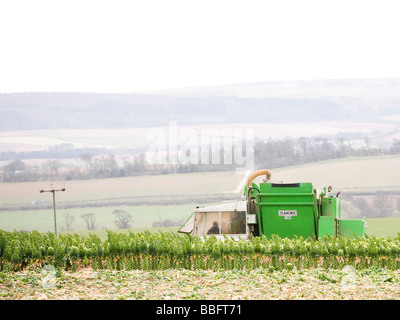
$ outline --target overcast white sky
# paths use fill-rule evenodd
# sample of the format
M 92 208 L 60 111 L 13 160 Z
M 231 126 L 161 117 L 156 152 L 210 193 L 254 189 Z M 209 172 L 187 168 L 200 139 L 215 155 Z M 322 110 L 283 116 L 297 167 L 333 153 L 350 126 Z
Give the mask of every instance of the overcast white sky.
M 348 78 L 371 78 L 400 77 L 399 1 L 377 0 L 336 0 L 332 1 L 316 0 L 242 1 L 226 0 L 130 0 L 126 1 L 116 0 L 70 0 L 66 1 L 48 0 L 0 0 L 0 92 L 53 91 L 128 92 L 197 86 L 270 81 Z

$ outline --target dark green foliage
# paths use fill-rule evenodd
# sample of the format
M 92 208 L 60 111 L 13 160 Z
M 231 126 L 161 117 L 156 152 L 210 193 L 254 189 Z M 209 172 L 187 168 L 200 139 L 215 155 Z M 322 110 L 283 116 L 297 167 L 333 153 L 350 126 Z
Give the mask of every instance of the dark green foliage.
M 51 233 L 27 232 L 8 232 L 0 230 L 0 271 L 10 271 L 51 264 L 60 270 L 75 270 L 80 267 L 91 267 L 96 270 L 104 268 L 122 270 L 162 270 L 175 268 L 220 270 L 270 268 L 278 269 L 341 268 L 346 265 L 352 265 L 359 269 L 365 269 L 373 266 L 394 269 L 400 268 L 400 237 L 361 237 L 353 239 L 346 237 L 336 238 L 327 236 L 320 240 L 299 238 L 289 239 L 275 236 L 270 239 L 264 237 L 238 241 L 227 237 L 220 241 L 214 236 L 204 238 L 189 236 L 182 236 L 175 233 L 131 233 L 125 234 L 108 231 L 107 240 L 102 241 L 95 235 L 91 234 L 87 237 L 69 234 L 56 237 Z

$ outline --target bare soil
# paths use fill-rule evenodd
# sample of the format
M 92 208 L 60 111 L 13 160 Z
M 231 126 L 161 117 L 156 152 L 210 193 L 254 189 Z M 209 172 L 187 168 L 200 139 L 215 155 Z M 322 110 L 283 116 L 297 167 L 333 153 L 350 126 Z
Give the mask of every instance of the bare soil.
M 259 270 L 247 271 L 222 271 L 218 272 L 208 271 L 169 270 L 163 271 L 114 271 L 110 270 L 94 271 L 89 268 L 60 274 L 53 271 L 38 270 L 9 273 L 0 273 L 0 300 L 148 300 L 195 300 L 199 299 L 212 300 L 361 300 L 396 300 L 400 299 L 400 270 L 393 271 L 382 269 L 358 271 L 351 267 L 341 270 L 326 270 L 322 269 L 282 271 Z

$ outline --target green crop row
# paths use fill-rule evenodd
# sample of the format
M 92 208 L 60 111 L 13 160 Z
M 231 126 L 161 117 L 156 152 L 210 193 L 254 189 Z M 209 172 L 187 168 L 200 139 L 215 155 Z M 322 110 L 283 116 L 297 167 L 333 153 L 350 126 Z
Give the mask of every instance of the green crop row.
M 219 270 L 269 268 L 285 269 L 307 269 L 320 267 L 337 269 L 349 264 L 359 269 L 374 266 L 400 270 L 400 234 L 396 237 L 360 237 L 356 238 L 344 237 L 337 238 L 327 237 L 318 240 L 299 237 L 294 239 L 274 237 L 270 239 L 264 237 L 238 241 L 227 237 L 223 241 L 219 241 L 213 236 L 206 238 L 179 235 L 175 233 L 152 233 L 148 232 L 123 234 L 110 231 L 107 232 L 107 239 L 102 241 L 99 237 L 93 234 L 86 236 L 67 234 L 55 237 L 53 233 L 27 232 L 9 232 L 0 230 L 0 271 L 21 270 L 25 268 L 33 268 L 50 264 L 57 268 L 74 270 L 79 267 L 90 267 L 94 269 L 141 270 L 160 270 L 178 268 L 193 270 L 204 269 Z

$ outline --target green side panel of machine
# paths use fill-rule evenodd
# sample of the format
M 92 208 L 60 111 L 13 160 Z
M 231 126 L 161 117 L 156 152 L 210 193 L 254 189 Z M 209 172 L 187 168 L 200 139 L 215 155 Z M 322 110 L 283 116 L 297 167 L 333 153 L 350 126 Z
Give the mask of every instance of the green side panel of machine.
M 322 216 L 319 218 L 318 227 L 318 237 L 323 239 L 324 235 L 330 235 L 334 237 L 337 235 L 337 220 L 330 216 Z
M 258 214 L 260 232 L 269 238 L 274 234 L 282 237 L 314 237 L 317 235 L 316 224 L 316 219 L 317 211 L 315 195 L 313 191 L 313 187 L 311 183 L 279 184 L 270 183 L 260 183 L 260 193 L 257 194 Z
M 364 236 L 365 230 L 365 221 L 363 220 L 339 220 L 339 235 L 342 236 L 346 236 L 355 237 L 359 236 L 360 237 Z
M 339 219 L 341 218 L 340 209 L 341 203 L 340 198 L 332 197 L 324 197 L 323 201 L 322 210 L 322 215 L 325 216 L 329 216 L 334 218 L 335 219 Z
M 326 235 L 330 235 L 335 237 L 337 236 L 338 222 L 341 216 L 340 211 L 340 205 L 341 203 L 340 198 L 327 196 L 322 198 L 322 209 L 320 213 L 321 215 L 318 220 L 318 238 L 322 238 Z

